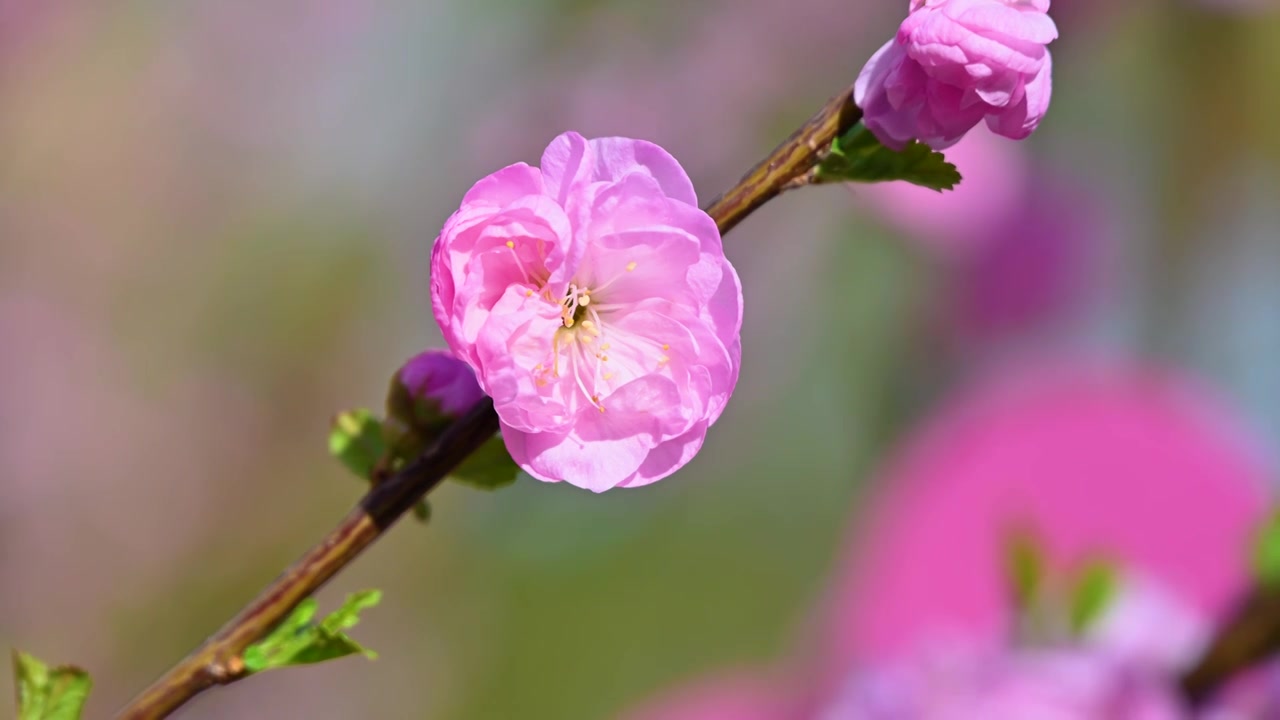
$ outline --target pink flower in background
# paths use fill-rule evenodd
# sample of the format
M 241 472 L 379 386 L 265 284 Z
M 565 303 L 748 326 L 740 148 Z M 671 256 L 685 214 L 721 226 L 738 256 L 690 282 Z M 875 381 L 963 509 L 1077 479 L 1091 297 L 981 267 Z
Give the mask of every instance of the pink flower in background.
M 432 254 L 432 299 L 436 318 L 453 351 L 473 367 L 482 389 L 493 398 L 508 451 L 527 472 L 545 481 L 564 481 L 595 491 L 643 485 L 670 475 L 694 456 L 728 400 L 739 374 L 742 297 L 738 276 L 725 257 L 716 223 L 698 207 L 691 182 L 675 159 L 653 143 L 622 138 L 587 139 L 567 132 L 548 145 L 539 168 L 517 163 L 482 179 L 468 192 L 437 238 Z
M 464 413 L 484 396 L 469 365 L 453 356 L 450 352 L 442 350 L 427 350 L 411 358 L 399 372 L 399 380 L 415 399 L 437 401 L 440 410 L 447 415 L 456 417 Z
M 1104 190 L 1051 168 L 1034 164 L 1023 145 L 1005 142 L 983 127 L 977 127 L 946 153 L 964 172 L 964 181 L 952 192 L 940 193 L 906 183 L 886 183 L 849 186 L 861 203 L 924 252 L 943 272 L 934 311 L 934 329 L 945 346 L 967 359 L 991 360 L 1016 351 L 1030 338 L 1041 344 L 1111 291 L 1106 252 L 1118 220 Z
M 1168 374 L 1148 370 L 1078 365 L 1024 370 L 969 389 L 910 435 L 879 481 L 883 490 L 853 534 L 854 541 L 798 663 L 777 681 L 754 689 L 776 710 L 769 720 L 1036 718 L 1143 720 L 1189 718 L 1169 680 L 1196 657 L 1210 629 L 1250 582 L 1246 562 L 1251 535 L 1267 515 L 1266 466 L 1227 416 L 1192 385 Z M 1002 563 L 1007 533 L 1016 527 L 1035 531 L 1053 568 L 1069 567 L 1099 553 L 1119 566 L 1123 582 L 1116 599 L 1081 639 L 1028 650 L 1011 642 L 1016 616 Z M 1275 713 L 1280 699 L 1276 683 L 1257 682 L 1224 695 L 1211 717 L 1271 717 L 1266 714 L 1230 715 L 1248 704 Z M 709 709 L 705 718 L 737 718 L 723 679 L 713 693 L 690 689 L 671 697 Z M 686 718 L 670 698 L 627 716 L 631 720 Z
M 1207 617 L 1215 617 L 1244 589 L 1249 577 L 1246 561 L 1251 534 L 1266 514 L 1266 468 L 1224 414 L 1190 384 L 1157 372 L 1080 366 L 1031 370 L 974 388 L 945 407 L 914 435 L 891 463 L 849 561 L 857 570 L 845 574 L 831 601 L 836 621 L 829 638 L 836 665 L 851 665 L 855 659 L 889 658 L 909 650 L 930 633 L 958 631 L 976 637 L 1006 637 L 1012 621 L 1001 563 L 1003 544 L 1011 527 L 1026 527 L 1037 533 L 1054 562 L 1069 565 L 1092 553 L 1105 552 L 1123 567 L 1134 568 Z
M 1066 648 L 1060 649 L 981 653 L 963 651 L 931 653 L 910 664 L 881 667 L 852 675 L 837 700 L 814 715 L 816 720 L 1153 720 L 1181 720 L 1186 717 L 1171 685 L 1102 653 Z
M 951 191 L 944 193 L 903 182 L 853 184 L 847 185 L 864 206 L 929 254 L 946 259 L 970 258 L 995 242 L 999 226 L 1004 224 L 1026 204 L 1028 196 L 1036 192 L 1034 168 L 1025 147 L 1004 141 L 981 126 L 968 134 L 946 154 L 963 174 L 963 181 Z
M 1016 140 L 1029 136 L 1047 111 L 1051 93 L 1051 58 L 1046 45 L 1057 37 L 1056 25 L 1048 16 L 1049 0 L 912 0 L 911 11 L 894 38 L 873 55 L 856 80 L 853 99 L 864 112 L 864 123 L 885 145 L 899 150 L 914 138 L 936 149 L 948 148 L 984 118 L 993 132 Z

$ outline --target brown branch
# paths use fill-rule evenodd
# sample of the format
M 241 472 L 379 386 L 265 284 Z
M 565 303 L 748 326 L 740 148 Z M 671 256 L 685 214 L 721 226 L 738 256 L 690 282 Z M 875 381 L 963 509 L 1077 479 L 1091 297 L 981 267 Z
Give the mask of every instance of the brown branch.
M 709 204 L 706 210 L 717 222 L 722 234 L 726 233 L 752 212 L 799 181 L 825 157 L 830 148 L 832 141 L 853 127 L 861 118 L 861 111 L 852 101 L 851 93 L 847 91 L 831 98 L 820 110 L 763 160 L 746 173 L 734 186 Z
M 373 488 L 335 529 L 276 579 L 256 599 L 202 645 L 121 710 L 118 718 L 133 720 L 163 718 L 212 685 L 231 683 L 246 675 L 240 653 L 266 635 L 298 605 L 354 559 L 466 457 L 498 431 L 498 421 L 490 400 L 485 398 L 451 426 L 409 466 Z
M 1234 615 L 1217 633 L 1197 663 L 1182 676 L 1181 685 L 1184 696 L 1194 705 L 1202 705 L 1230 678 L 1264 660 L 1280 651 L 1280 589 L 1260 586 L 1242 602 Z
M 276 579 L 256 599 L 216 633 L 123 708 L 116 716 L 121 720 L 150 720 L 163 718 L 211 686 L 231 683 L 246 675 L 241 655 L 250 645 L 264 637 L 300 603 L 351 562 L 466 457 L 498 431 L 498 420 L 490 400 L 485 399 L 456 421 L 441 437 L 409 466 L 373 488 L 335 529 Z M 862 116 L 847 90 L 831 99 L 822 109 L 706 209 L 723 234 L 817 164 L 834 139 L 852 127 Z

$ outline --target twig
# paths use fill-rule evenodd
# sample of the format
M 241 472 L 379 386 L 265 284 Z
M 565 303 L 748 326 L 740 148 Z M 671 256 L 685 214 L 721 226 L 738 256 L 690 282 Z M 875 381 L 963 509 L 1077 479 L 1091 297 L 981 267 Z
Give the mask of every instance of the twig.
M 1217 633 L 1197 663 L 1182 676 L 1181 686 L 1184 695 L 1192 705 L 1202 705 L 1230 678 L 1280 651 L 1280 589 L 1259 586 L 1241 604 L 1232 618 Z
M 746 173 L 732 188 L 712 201 L 705 210 L 716 220 L 722 234 L 726 233 L 752 212 L 785 190 L 804 184 L 803 179 L 829 152 L 832 141 L 853 127 L 861 118 L 861 111 L 852 101 L 851 93 L 845 92 L 832 98 L 821 109 L 763 160 Z
M 247 647 L 264 637 L 300 603 L 351 562 L 464 459 L 498 431 L 498 420 L 490 400 L 485 399 L 456 421 L 440 438 L 410 465 L 373 488 L 335 529 L 276 579 L 257 598 L 215 634 L 124 707 L 116 716 L 121 720 L 150 720 L 164 718 L 210 686 L 232 683 L 246 675 L 241 655 Z M 830 100 L 823 108 L 732 187 L 706 208 L 723 234 L 764 203 L 779 194 L 788 183 L 813 168 L 834 140 L 853 126 L 862 115 L 846 90 Z

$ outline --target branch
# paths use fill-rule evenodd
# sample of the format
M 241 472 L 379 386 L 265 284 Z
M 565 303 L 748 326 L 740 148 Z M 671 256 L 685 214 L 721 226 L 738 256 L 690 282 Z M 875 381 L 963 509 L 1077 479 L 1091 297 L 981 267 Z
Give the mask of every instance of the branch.
M 151 720 L 165 717 L 211 686 L 229 684 L 247 675 L 241 656 L 245 649 L 265 636 L 300 603 L 351 562 L 464 459 L 498 431 L 498 419 L 487 397 L 457 421 L 410 465 L 373 488 L 335 529 L 277 578 L 257 598 L 215 634 L 124 707 L 116 716 L 121 720 Z M 723 235 L 761 205 L 781 193 L 790 183 L 817 165 L 834 139 L 851 128 L 862 116 L 847 90 L 835 97 L 724 194 L 712 201 L 707 209 Z
M 804 184 L 807 176 L 828 153 L 833 141 L 853 127 L 861 118 L 863 112 L 853 103 L 851 92 L 846 91 L 833 97 L 821 109 L 764 159 L 747 172 L 733 187 L 715 199 L 707 206 L 706 211 L 716 222 L 723 236 L 748 215 L 785 190 Z
M 1259 586 L 1248 596 L 1228 623 L 1219 630 L 1199 660 L 1181 679 L 1181 687 L 1184 695 L 1191 704 L 1198 706 L 1203 704 L 1231 677 L 1280 651 L 1280 589 Z

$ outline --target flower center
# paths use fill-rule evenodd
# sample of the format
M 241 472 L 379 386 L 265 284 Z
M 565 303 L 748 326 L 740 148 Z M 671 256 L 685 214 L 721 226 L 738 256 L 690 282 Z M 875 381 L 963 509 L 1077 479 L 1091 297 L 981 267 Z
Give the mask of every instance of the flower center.
M 561 301 L 562 308 L 561 312 L 564 328 L 571 328 L 582 323 L 587 316 L 591 298 L 591 290 L 587 288 L 581 288 L 576 284 L 570 282 L 565 298 Z

